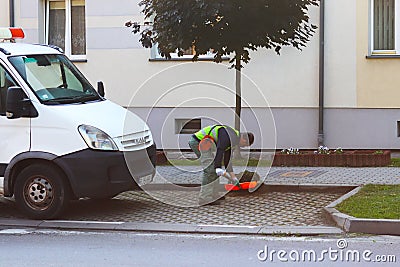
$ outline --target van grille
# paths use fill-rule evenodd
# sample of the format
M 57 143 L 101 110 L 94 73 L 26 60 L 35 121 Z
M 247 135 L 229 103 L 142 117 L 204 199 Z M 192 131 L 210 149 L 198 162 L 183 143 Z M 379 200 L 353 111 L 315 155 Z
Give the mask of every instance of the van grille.
M 125 135 L 119 138 L 118 138 L 121 145 L 124 151 L 134 151 L 146 148 L 150 145 L 152 144 L 152 139 L 151 132 L 148 130 L 147 130 L 139 132 Z

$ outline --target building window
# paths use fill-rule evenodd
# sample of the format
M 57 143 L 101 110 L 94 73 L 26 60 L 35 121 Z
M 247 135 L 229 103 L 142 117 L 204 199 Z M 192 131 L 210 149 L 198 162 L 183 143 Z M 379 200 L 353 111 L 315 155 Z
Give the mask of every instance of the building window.
M 397 121 L 397 137 L 400 137 L 400 121 Z
M 85 59 L 86 51 L 86 34 L 85 11 L 85 0 L 46 0 L 46 40 L 48 44 L 57 46 L 63 49 L 66 55 L 70 57 L 73 60 Z
M 396 54 L 396 17 L 395 0 L 372 0 L 372 37 L 372 54 Z
M 175 122 L 175 133 L 178 134 L 191 134 L 195 133 L 200 130 L 201 130 L 201 119 L 176 119 Z

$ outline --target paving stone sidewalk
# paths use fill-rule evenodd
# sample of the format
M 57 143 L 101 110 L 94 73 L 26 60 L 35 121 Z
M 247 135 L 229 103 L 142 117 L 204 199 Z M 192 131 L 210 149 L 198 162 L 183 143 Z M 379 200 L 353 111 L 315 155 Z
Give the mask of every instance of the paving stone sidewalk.
M 59 218 L 60 220 L 75 221 L 117 222 L 144 223 L 194 224 L 213 225 L 252 226 L 323 226 L 332 225 L 323 214 L 322 208 L 343 195 L 339 193 L 304 192 L 268 192 L 264 193 L 229 195 L 223 205 L 192 207 L 180 207 L 166 204 L 143 192 L 123 192 L 113 199 L 105 201 L 91 200 L 84 200 L 72 202 L 68 210 Z M 6 201 L 0 199 L 0 218 L 15 219 L 22 219 L 23 215 L 17 210 L 14 203 Z M 151 192 L 159 197 L 164 196 L 177 199 L 186 197 L 192 192 L 166 191 Z
M 163 203 L 144 192 L 126 192 L 109 201 L 86 200 L 73 202 L 70 207 L 60 219 L 67 221 L 121 222 L 142 223 L 200 225 L 261 226 L 332 226 L 332 222 L 326 220 L 323 207 L 339 198 L 343 193 L 333 192 L 285 192 L 264 190 L 260 193 L 248 194 L 229 194 L 224 204 L 219 206 L 187 207 L 179 207 Z M 270 185 L 296 185 L 300 184 L 309 185 L 357 185 L 370 183 L 383 184 L 400 184 L 400 168 L 348 168 L 274 167 L 270 168 L 262 167 L 257 169 L 249 167 L 249 170 L 258 172 L 265 180 L 266 188 Z M 158 166 L 154 183 L 162 183 L 171 182 L 179 184 L 200 184 L 201 170 L 199 166 Z M 0 197 L 0 218 L 13 219 L 19 219 L 24 217 L 15 209 L 15 204 L 11 201 Z M 188 194 L 197 194 L 198 192 L 185 191 L 185 192 L 162 190 L 153 193 L 179 201 L 179 198 L 186 198 Z M 236 168 L 234 172 L 239 172 L 242 168 Z

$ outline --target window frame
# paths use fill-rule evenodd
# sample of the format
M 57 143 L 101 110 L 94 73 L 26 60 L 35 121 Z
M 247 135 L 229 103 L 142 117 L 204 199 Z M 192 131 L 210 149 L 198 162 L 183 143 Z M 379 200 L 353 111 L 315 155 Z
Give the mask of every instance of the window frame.
M 400 5 L 399 0 L 394 0 L 394 49 L 392 50 L 383 50 L 375 49 L 374 46 L 375 19 L 374 21 L 375 15 L 375 0 L 370 0 L 370 29 L 369 52 L 369 56 L 396 56 L 400 55 L 400 33 L 397 32 L 400 30 L 400 11 L 399 9 Z
M 45 0 L 44 4 L 45 12 L 45 43 L 49 45 L 49 36 L 50 6 L 50 2 L 56 2 L 63 1 L 65 4 L 65 41 L 65 46 L 64 53 L 70 60 L 75 61 L 87 61 L 87 44 L 86 29 L 85 30 L 85 41 L 86 45 L 85 54 L 79 55 L 73 55 L 72 52 L 72 0 Z M 86 19 L 86 0 L 85 1 L 85 21 Z M 86 28 L 86 22 L 84 27 Z

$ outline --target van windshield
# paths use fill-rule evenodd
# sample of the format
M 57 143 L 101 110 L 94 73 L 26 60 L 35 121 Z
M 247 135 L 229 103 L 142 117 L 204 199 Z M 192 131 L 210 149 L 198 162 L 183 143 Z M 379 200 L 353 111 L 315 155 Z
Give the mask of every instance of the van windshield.
M 15 68 L 35 93 L 42 103 L 55 105 L 59 104 L 76 103 L 81 103 L 91 101 L 101 100 L 101 98 L 87 80 L 71 62 L 63 55 L 26 55 L 24 56 L 18 56 L 10 57 L 9 60 Z

